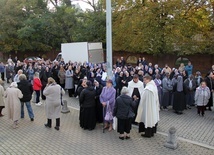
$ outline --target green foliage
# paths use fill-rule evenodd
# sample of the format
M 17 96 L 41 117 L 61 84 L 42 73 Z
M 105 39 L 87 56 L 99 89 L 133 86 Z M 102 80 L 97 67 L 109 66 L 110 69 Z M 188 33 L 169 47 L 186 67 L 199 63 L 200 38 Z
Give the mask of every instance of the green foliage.
M 144 0 L 126 1 L 128 0 L 112 0 L 113 20 L 113 51 L 145 52 L 158 55 L 168 53 L 179 55 L 199 53 L 213 53 L 214 49 L 213 39 L 214 40 L 213 24 L 214 14 L 214 1 L 199 1 L 185 0 L 187 1 L 173 0 L 162 1 L 152 0 L 148 1 Z M 106 25 L 105 0 L 82 0 L 90 5 L 92 10 L 83 11 L 70 4 L 70 0 L 8 0 L 0 0 L 0 51 L 6 52 L 15 51 L 19 52 L 26 51 L 41 51 L 60 50 L 61 43 L 84 41 L 92 42 L 99 41 L 105 44 L 106 40 Z M 53 4 L 51 8 L 49 4 Z
M 114 34 L 113 49 L 120 51 L 145 52 L 153 54 L 157 54 L 172 53 L 179 55 L 186 54 L 192 54 L 202 52 L 209 52 L 206 47 L 212 47 L 213 42 L 210 38 L 209 32 L 210 32 L 212 25 L 212 19 L 210 18 L 211 12 L 208 8 L 211 7 L 206 3 L 196 3 L 196 1 L 188 1 L 184 2 L 179 0 L 159 1 L 143 1 L 139 0 L 134 2 L 122 0 L 117 0 L 119 1 L 115 1 L 114 25 L 113 26 Z
M 73 6 L 71 4 L 69 0 L 63 0 L 59 1 L 37 0 L 32 1 L 26 0 L 2 0 L 0 3 L 0 51 L 6 52 L 15 51 L 19 52 L 20 51 L 41 51 L 60 50 L 61 46 L 61 43 L 73 42 L 78 41 L 87 41 L 91 42 L 96 41 L 105 41 L 105 13 L 103 12 L 102 5 L 101 1 L 93 5 L 95 10 L 83 12 L 82 10 L 77 9 Z M 54 7 L 49 8 L 48 3 L 52 3 Z

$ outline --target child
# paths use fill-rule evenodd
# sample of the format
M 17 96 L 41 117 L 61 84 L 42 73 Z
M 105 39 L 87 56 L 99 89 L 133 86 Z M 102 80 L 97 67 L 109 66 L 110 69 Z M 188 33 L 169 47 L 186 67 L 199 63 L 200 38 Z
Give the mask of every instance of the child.
M 204 113 L 205 109 L 210 97 L 210 91 L 208 87 L 206 86 L 206 82 L 202 81 L 200 85 L 196 90 L 195 97 L 195 104 L 197 105 L 198 113 L 199 117 L 201 113 L 203 117 L 204 115 Z
M 41 80 L 39 78 L 39 73 L 37 72 L 36 71 L 34 76 L 33 83 L 33 89 L 36 93 L 36 105 L 40 106 L 42 103 L 41 101 L 40 103 L 40 92 L 42 87 Z

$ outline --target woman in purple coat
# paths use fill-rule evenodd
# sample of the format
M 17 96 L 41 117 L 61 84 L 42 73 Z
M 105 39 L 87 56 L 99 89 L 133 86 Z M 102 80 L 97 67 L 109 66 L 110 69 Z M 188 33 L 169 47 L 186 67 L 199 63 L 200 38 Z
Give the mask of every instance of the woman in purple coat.
M 110 132 L 112 130 L 113 118 L 110 120 L 106 120 L 105 117 L 107 112 L 111 113 L 112 115 L 113 113 L 115 102 L 116 91 L 113 86 L 113 81 L 111 80 L 107 80 L 106 85 L 102 90 L 102 92 L 100 96 L 100 101 L 103 106 L 104 111 L 103 109 L 104 122 L 105 124 L 104 129 L 107 129 L 108 128 Z

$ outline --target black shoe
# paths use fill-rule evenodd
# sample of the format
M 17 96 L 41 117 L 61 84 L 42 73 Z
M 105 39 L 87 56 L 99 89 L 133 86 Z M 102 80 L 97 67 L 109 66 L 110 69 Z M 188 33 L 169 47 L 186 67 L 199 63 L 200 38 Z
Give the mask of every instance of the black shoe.
M 152 137 L 145 134 L 143 134 L 141 136 L 146 138 L 150 138 Z
M 34 121 L 34 118 L 31 118 L 31 121 Z
M 119 139 L 124 140 L 124 137 L 119 137 Z
M 183 112 L 178 112 L 178 116 L 179 115 L 183 114 Z
M 43 124 L 45 125 L 45 127 L 50 128 L 52 127 L 47 124 Z
M 209 107 L 209 109 L 207 110 L 211 111 L 213 110 Z
M 57 130 L 59 130 L 59 127 L 57 126 L 54 128 Z
M 130 140 L 130 136 L 129 136 L 124 137 L 128 140 L 129 138 Z

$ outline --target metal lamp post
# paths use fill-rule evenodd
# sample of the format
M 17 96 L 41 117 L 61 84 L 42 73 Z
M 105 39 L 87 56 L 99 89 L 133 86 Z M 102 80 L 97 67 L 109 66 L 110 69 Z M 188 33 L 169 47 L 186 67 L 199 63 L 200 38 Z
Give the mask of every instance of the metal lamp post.
M 107 70 L 108 78 L 111 79 L 112 77 L 112 65 L 113 67 L 112 62 L 112 13 L 111 0 L 106 0 L 106 34 L 107 50 Z

